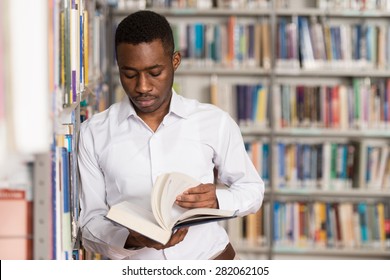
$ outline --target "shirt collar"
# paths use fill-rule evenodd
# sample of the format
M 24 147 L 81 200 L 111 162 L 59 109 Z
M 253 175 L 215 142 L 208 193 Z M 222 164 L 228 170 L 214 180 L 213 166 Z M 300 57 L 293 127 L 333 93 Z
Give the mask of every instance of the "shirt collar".
M 177 94 L 173 88 L 172 90 L 172 94 L 169 112 L 168 114 L 172 113 L 182 118 L 186 118 L 189 114 L 189 108 L 187 108 L 185 102 L 184 103 L 182 97 Z M 120 102 L 118 117 L 118 122 L 119 124 L 128 118 L 133 115 L 136 116 L 137 114 L 134 108 L 127 95 L 125 95 Z
M 176 90 L 172 89 L 172 96 L 171 100 L 169 113 L 173 113 L 178 116 L 182 118 L 187 118 L 189 114 L 189 108 L 183 100 L 183 97 L 179 96 L 175 91 Z
M 119 124 L 126 120 L 126 119 L 132 115 L 136 115 L 134 108 L 127 95 L 125 94 L 121 101 L 120 102 L 118 116 L 118 122 Z

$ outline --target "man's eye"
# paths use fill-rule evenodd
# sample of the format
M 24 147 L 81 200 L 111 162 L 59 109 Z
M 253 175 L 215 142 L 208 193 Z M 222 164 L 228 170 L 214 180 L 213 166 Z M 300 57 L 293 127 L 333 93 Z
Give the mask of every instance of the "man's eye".
M 125 77 L 130 79 L 136 77 L 137 74 L 136 73 L 122 72 L 122 73 Z
M 124 74 L 124 75 L 126 78 L 131 79 L 135 77 L 137 75 L 133 74 L 129 75 L 131 74 Z
M 156 77 L 160 75 L 161 73 L 161 71 L 157 72 L 150 72 L 150 75 L 154 77 Z

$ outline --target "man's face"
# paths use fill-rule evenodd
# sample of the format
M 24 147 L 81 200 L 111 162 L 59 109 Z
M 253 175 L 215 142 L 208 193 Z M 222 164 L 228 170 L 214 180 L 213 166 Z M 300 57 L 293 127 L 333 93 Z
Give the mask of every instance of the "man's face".
M 117 58 L 120 75 L 120 79 L 123 87 L 126 93 L 132 102 L 138 114 L 151 114 L 160 112 L 164 110 L 168 110 L 171 94 L 171 90 L 175 71 L 180 63 L 180 54 L 176 53 L 172 56 L 165 51 L 163 46 L 161 40 L 156 40 L 150 43 L 142 43 L 137 45 L 122 43 L 117 46 Z

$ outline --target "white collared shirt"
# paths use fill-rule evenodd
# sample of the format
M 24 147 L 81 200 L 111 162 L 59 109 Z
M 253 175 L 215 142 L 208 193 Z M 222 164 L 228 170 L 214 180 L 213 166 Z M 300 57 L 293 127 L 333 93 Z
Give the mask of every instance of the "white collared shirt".
M 217 189 L 217 196 L 220 209 L 239 210 L 239 217 L 255 212 L 260 208 L 264 194 L 264 185 L 247 154 L 239 128 L 228 114 L 214 106 L 182 97 L 173 92 L 169 112 L 154 133 L 137 115 L 127 95 L 121 102 L 114 104 L 108 109 L 91 117 L 81 125 L 79 147 L 79 167 L 82 184 L 80 198 L 81 209 L 79 224 L 82 230 L 83 243 L 87 250 L 92 250 L 112 259 L 208 259 L 223 249 L 230 242 L 224 228 L 219 223 L 209 223 L 190 227 L 187 235 L 182 242 L 171 248 L 160 250 L 145 248 L 138 250 L 124 250 L 124 245 L 129 233 L 127 229 L 114 224 L 105 217 L 110 206 L 124 200 L 140 205 L 151 210 L 150 197 L 152 186 L 159 174 L 176 171 L 188 174 L 203 183 L 213 183 L 214 179 L 213 168 L 218 168 L 219 181 L 229 187 L 224 189 Z

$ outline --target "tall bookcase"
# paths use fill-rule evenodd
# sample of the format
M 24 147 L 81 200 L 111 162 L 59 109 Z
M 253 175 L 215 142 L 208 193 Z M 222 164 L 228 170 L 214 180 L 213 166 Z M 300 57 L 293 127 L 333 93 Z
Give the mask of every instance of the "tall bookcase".
M 53 106 L 53 138 L 50 151 L 38 158 L 37 178 L 46 178 L 46 182 L 50 182 L 50 187 L 41 185 L 47 192 L 42 191 L 38 194 L 45 196 L 42 200 L 51 202 L 44 208 L 36 209 L 36 213 L 43 215 L 46 214 L 42 220 L 49 221 L 48 225 L 42 227 L 35 223 L 38 228 L 33 241 L 38 242 L 45 240 L 46 244 L 37 244 L 35 252 L 35 258 L 70 259 L 82 259 L 91 257 L 85 255 L 79 236 L 80 232 L 78 226 L 79 208 L 79 190 L 80 186 L 77 162 L 78 133 L 81 122 L 93 114 L 106 108 L 108 103 L 108 98 L 105 74 L 106 74 L 107 54 L 105 46 L 106 34 L 107 2 L 102 0 L 87 1 L 79 0 L 53 1 L 49 8 L 50 22 L 49 42 L 52 73 L 55 73 L 50 77 Z M 41 186 L 37 181 L 36 186 Z M 40 207 L 39 203 L 36 208 Z
M 108 4 L 105 0 L 81 0 L 23 1 L 3 1 L 1 10 L 2 20 L 0 36 L 1 40 L 0 57 L 2 62 L 0 90 L 1 104 L 0 124 L 1 130 L 0 146 L 5 152 L 1 157 L 0 187 L 12 188 L 15 184 L 20 184 L 20 177 L 27 168 L 30 176 L 26 188 L 33 206 L 30 221 L 20 221 L 32 224 L 32 245 L 29 249 L 29 258 L 38 259 L 81 259 L 85 257 L 79 238 L 78 220 L 79 210 L 79 181 L 77 165 L 77 150 L 79 124 L 90 115 L 105 108 L 108 103 L 106 79 L 107 56 L 106 49 L 106 24 Z
M 260 213 L 231 221 L 226 225 L 232 240 L 242 259 L 315 258 L 338 258 L 390 259 L 390 184 L 389 177 L 390 117 L 388 105 L 390 94 L 390 1 L 318 1 L 310 0 L 288 1 L 273 0 L 265 1 L 129 1 L 123 0 L 110 10 L 110 26 L 113 31 L 119 19 L 138 9 L 150 9 L 165 15 L 172 24 L 177 47 L 184 59 L 175 78 L 175 86 L 178 93 L 205 102 L 211 102 L 228 111 L 239 123 L 248 151 L 266 184 L 266 197 Z M 112 56 L 109 63 L 111 68 L 110 91 L 121 94 L 115 60 Z M 113 45 L 109 43 L 109 52 L 113 54 Z

